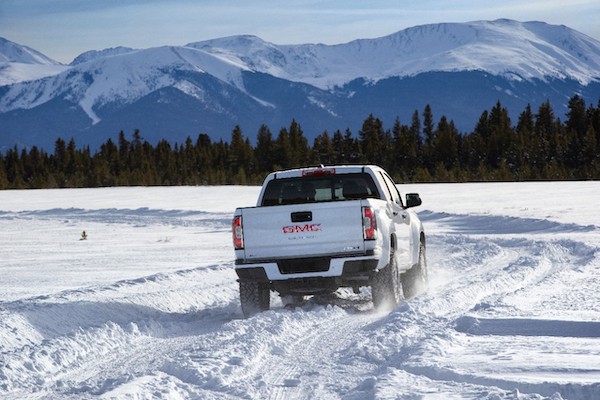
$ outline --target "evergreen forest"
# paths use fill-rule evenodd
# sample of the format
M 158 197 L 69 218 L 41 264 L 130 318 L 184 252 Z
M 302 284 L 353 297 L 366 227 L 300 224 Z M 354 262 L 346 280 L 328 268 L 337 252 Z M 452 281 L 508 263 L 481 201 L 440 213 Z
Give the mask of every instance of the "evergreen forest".
M 384 129 L 384 122 L 372 114 L 366 117 L 360 130 L 355 134 L 349 130 L 320 133 L 310 145 L 298 121 L 292 120 L 289 127 L 284 127 L 274 134 L 266 124 L 259 128 L 253 143 L 238 125 L 232 130 L 230 141 L 214 141 L 206 134 L 199 134 L 196 138 L 188 137 L 184 143 L 171 143 L 165 139 L 153 144 L 144 140 L 141 132 L 136 130 L 130 137 L 121 131 L 116 142 L 109 139 L 93 152 L 87 147 L 79 148 L 74 140 L 57 139 L 52 154 L 38 148 L 20 149 L 16 146 L 0 154 L 0 189 L 101 187 L 110 186 L 261 184 L 267 173 L 275 170 L 314 165 L 371 163 L 382 166 L 399 182 L 525 181 L 530 180 L 587 180 L 600 178 L 600 104 L 587 106 L 582 98 L 575 96 L 568 100 L 568 112 L 564 122 L 557 118 L 550 103 L 545 101 L 536 111 L 528 105 L 513 124 L 507 111 L 499 102 L 490 110 L 484 110 L 471 133 L 460 133 L 445 115 L 435 122 L 432 107 L 426 106 L 422 112 L 416 110 L 406 125 L 397 118 L 390 129 Z

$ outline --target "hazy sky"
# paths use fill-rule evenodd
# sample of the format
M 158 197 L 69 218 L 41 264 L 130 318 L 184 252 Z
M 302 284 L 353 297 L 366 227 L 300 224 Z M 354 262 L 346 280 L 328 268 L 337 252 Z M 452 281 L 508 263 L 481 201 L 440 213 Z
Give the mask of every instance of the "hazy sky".
M 67 63 L 84 51 L 120 46 L 144 48 L 166 45 L 181 45 L 192 42 L 239 34 L 253 34 L 277 44 L 319 43 L 332 44 L 343 43 L 360 38 L 373 38 L 387 35 L 412 26 L 440 22 L 461 22 L 507 18 L 522 21 L 533 20 L 566 25 L 600 41 L 600 0 L 532 0 L 495 0 L 463 1 L 429 0 L 414 1 L 368 0 L 291 0 L 275 1 L 257 0 L 247 1 L 213 0 L 0 0 L 0 37 L 31 47 L 56 60 Z

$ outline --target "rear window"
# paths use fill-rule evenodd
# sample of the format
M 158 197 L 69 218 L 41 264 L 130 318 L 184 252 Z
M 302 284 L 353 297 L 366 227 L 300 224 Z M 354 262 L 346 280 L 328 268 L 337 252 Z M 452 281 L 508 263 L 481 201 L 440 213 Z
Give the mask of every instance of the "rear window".
M 380 198 L 379 194 L 371 176 L 366 173 L 356 173 L 354 174 L 348 174 L 321 176 L 309 176 L 293 178 L 277 179 L 271 180 L 267 185 L 262 201 L 261 206 L 285 205 L 315 202 L 324 202 L 350 200 L 373 198 Z

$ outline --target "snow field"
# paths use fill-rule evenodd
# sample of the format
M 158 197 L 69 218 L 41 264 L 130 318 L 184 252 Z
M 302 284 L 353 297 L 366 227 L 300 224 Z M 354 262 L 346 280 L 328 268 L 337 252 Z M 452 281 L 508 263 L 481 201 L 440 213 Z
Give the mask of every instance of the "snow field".
M 8 399 L 267 399 L 580 399 L 600 398 L 600 260 L 600 214 L 596 206 L 600 185 L 594 182 L 538 183 L 400 185 L 401 192 L 419 192 L 424 202 L 419 214 L 426 228 L 430 287 L 426 294 L 404 303 L 390 313 L 374 313 L 368 288 L 357 294 L 342 289 L 331 298 L 314 298 L 295 308 L 286 308 L 274 293 L 271 310 L 246 320 L 241 317 L 231 245 L 230 220 L 235 207 L 254 205 L 259 187 L 120 188 L 0 192 L 0 397 Z M 84 229 L 89 239 L 79 240 Z

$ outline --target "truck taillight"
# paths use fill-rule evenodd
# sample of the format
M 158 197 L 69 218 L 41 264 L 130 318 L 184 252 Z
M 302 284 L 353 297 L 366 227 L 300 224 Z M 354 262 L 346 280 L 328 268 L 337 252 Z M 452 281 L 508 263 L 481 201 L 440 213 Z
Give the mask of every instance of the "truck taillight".
M 336 171 L 335 168 L 327 168 L 321 167 L 323 168 L 318 168 L 306 169 L 302 171 L 302 176 L 305 177 L 315 177 L 326 176 L 335 175 Z
M 243 230 L 242 223 L 242 216 L 235 216 L 232 222 L 232 233 L 234 249 L 238 250 L 244 248 Z
M 374 211 L 372 207 L 363 207 L 362 206 L 364 239 L 367 240 L 375 240 L 376 238 L 377 228 L 376 219 Z

